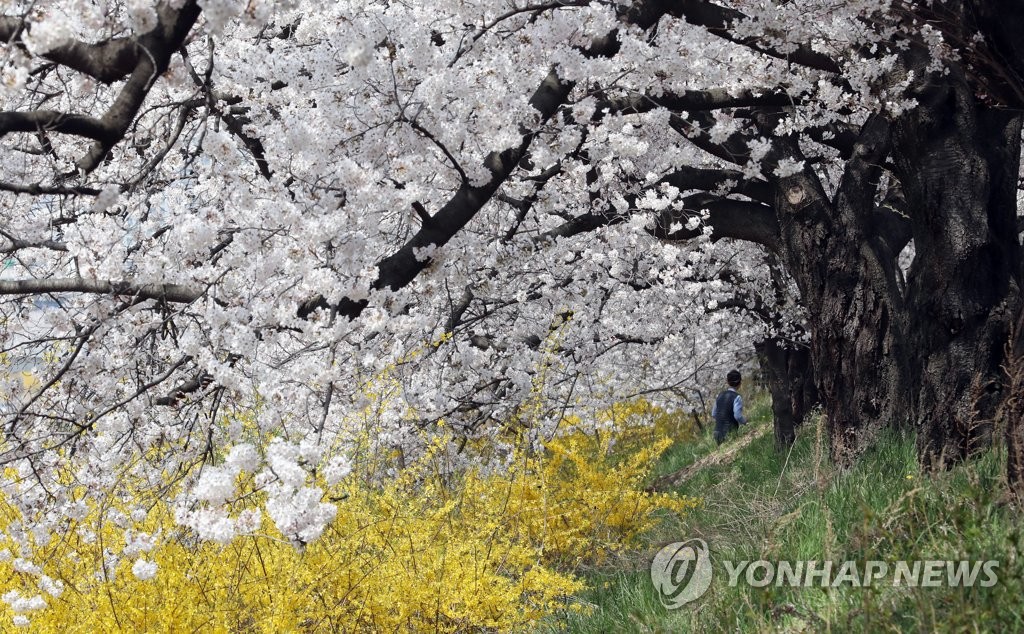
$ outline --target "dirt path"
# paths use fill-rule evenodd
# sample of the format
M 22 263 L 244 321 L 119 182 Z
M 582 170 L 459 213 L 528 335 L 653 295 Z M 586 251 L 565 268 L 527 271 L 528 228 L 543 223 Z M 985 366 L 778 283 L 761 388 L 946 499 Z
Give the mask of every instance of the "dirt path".
M 764 436 L 773 430 L 771 425 L 758 425 L 755 429 L 746 433 L 734 441 L 728 442 L 724 448 L 720 448 L 689 465 L 679 470 L 657 478 L 646 490 L 650 492 L 664 491 L 680 486 L 696 473 L 707 467 L 731 463 L 735 458 L 737 453 L 755 440 Z

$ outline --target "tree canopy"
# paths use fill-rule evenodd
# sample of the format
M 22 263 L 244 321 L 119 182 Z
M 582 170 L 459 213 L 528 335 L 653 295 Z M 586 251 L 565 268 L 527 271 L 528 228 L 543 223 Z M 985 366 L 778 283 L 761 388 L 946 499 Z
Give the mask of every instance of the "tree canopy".
M 560 419 L 638 395 L 677 407 L 700 408 L 699 393 L 765 339 L 810 348 L 837 461 L 855 456 L 883 424 L 918 426 L 923 461 L 943 463 L 975 447 L 1006 394 L 1000 374 L 1008 334 L 1019 310 L 1020 248 L 1016 225 L 1024 83 L 1024 8 L 1008 0 L 862 1 L 798 0 L 320 2 L 251 0 L 64 2 L 7 2 L 0 23 L 0 154 L 0 248 L 7 257 L 0 284 L 5 385 L 1 461 L 17 470 L 7 487 L 41 525 L 55 526 L 79 485 L 97 491 L 126 473 L 157 488 L 171 475 L 184 482 L 182 524 L 233 529 L 218 468 L 228 454 L 264 475 L 282 523 L 310 533 L 331 515 L 296 483 L 319 469 L 343 471 L 365 442 L 414 454 L 424 449 L 419 431 L 448 424 L 467 439 L 500 443 L 523 409 L 541 403 L 543 423 L 526 431 L 539 439 L 556 433 Z M 384 377 L 402 396 L 367 429 L 353 421 Z M 242 460 L 252 432 L 279 442 Z M 252 425 L 223 423 L 244 414 Z

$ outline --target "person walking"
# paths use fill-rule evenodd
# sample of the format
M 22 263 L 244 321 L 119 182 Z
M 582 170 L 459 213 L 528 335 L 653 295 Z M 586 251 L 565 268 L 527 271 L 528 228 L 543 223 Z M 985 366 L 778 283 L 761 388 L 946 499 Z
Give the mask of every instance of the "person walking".
M 716 400 L 711 413 L 715 421 L 714 436 L 717 444 L 721 444 L 729 433 L 737 429 L 741 425 L 745 425 L 747 421 L 743 414 L 743 407 L 742 398 L 738 392 L 742 382 L 742 376 L 738 370 L 732 370 L 727 375 L 727 389 L 720 393 Z

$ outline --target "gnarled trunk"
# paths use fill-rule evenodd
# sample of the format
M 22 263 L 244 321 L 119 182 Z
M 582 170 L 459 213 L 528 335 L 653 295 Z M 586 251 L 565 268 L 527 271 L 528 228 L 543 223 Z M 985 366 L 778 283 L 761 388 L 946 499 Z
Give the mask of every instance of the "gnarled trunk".
M 966 80 L 954 69 L 943 84 L 929 86 L 919 97 L 920 105 L 902 118 L 896 128 L 896 142 L 893 156 L 906 196 L 917 254 L 908 276 L 907 305 L 913 330 L 908 333 L 915 356 L 912 376 L 917 397 L 918 448 L 922 464 L 931 468 L 955 463 L 990 441 L 995 413 L 1004 396 L 1005 351 L 1011 326 L 1020 310 L 1020 248 L 1016 226 L 1016 211 L 1022 117 L 1019 112 L 989 109 L 978 104 Z
M 1022 115 L 1019 110 L 989 108 L 979 104 L 965 76 L 955 66 L 948 74 L 924 78 L 915 94 L 920 105 L 891 121 L 879 114 L 865 124 L 836 194 L 829 201 L 808 171 L 779 182 L 776 207 L 780 212 L 784 256 L 809 311 L 813 363 L 826 410 L 832 458 L 843 465 L 861 452 L 882 426 L 912 424 L 917 426 L 920 458 L 925 467 L 953 464 L 989 441 L 997 408 L 1005 397 L 1005 349 L 1011 325 L 1021 310 L 1021 257 L 1016 222 Z M 880 170 L 887 157 L 894 166 L 917 254 L 904 287 L 896 261 L 902 243 L 878 217 L 875 198 Z
M 810 355 L 827 420 L 832 460 L 847 465 L 870 443 L 878 429 L 899 420 L 910 420 L 914 405 L 909 386 L 909 353 L 904 335 L 907 323 L 894 252 L 888 243 L 878 235 L 875 199 L 881 164 L 889 150 L 890 124 L 884 117 L 875 116 L 865 125 L 856 154 L 851 158 L 839 188 L 830 201 L 811 171 L 779 180 L 775 207 L 781 216 L 782 254 L 807 309 L 812 337 Z

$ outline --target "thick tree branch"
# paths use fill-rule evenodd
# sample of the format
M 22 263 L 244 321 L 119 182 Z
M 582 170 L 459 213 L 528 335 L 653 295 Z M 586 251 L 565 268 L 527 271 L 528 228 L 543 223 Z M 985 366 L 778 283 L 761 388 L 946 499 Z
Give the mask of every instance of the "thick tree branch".
M 82 186 L 49 186 L 37 184 L 25 184 L 0 181 L 0 191 L 5 191 L 20 194 L 24 194 L 32 196 L 52 195 L 67 196 L 96 196 L 100 194 L 100 190 L 95 188 Z
M 88 68 L 90 74 L 99 74 L 103 63 L 112 64 L 108 78 L 119 79 L 128 73 L 128 78 L 113 103 L 100 119 L 80 115 L 50 111 L 14 112 L 0 113 L 0 137 L 12 132 L 55 132 L 83 137 L 96 141 L 88 152 L 76 164 L 81 173 L 86 174 L 96 169 L 114 146 L 122 140 L 138 114 L 145 99 L 157 78 L 167 69 L 171 56 L 181 46 L 201 12 L 196 0 L 190 0 L 179 9 L 174 9 L 168 4 L 160 5 L 158 25 L 151 31 L 130 41 L 130 48 L 135 51 L 133 56 L 124 54 L 120 49 L 129 44 L 100 48 L 91 48 L 87 45 L 73 43 L 65 46 L 57 57 L 66 58 L 72 68 Z M 23 26 L 20 18 L 0 17 L 0 37 L 6 33 L 8 41 L 19 35 Z M 133 61 L 133 67 L 126 69 L 127 61 Z
M 748 18 L 742 12 L 703 0 L 665 0 L 664 4 L 670 5 L 672 14 L 686 19 L 689 23 L 703 27 L 715 35 L 769 56 L 810 68 L 838 74 L 842 74 L 842 69 L 836 61 L 826 55 L 815 51 L 807 44 L 801 44 L 792 51 L 783 52 L 763 42 L 757 37 L 738 37 L 731 30 L 731 25 Z
M 739 165 L 745 165 L 749 157 L 750 152 L 747 137 L 740 133 L 734 133 L 725 140 L 720 142 L 713 141 L 709 131 L 714 124 L 713 116 L 705 112 L 693 112 L 688 119 L 684 119 L 680 116 L 675 114 L 670 116 L 670 127 L 686 138 L 697 147 L 714 156 L 728 162 Z
M 48 279 L 0 280 L 0 295 L 34 295 L 50 293 L 78 293 L 136 297 L 142 299 L 152 299 L 176 303 L 187 303 L 195 301 L 202 296 L 202 292 L 181 284 L 138 284 L 130 282 L 116 282 L 78 278 L 56 278 Z
M 229 131 L 237 137 L 245 146 L 252 156 L 261 175 L 267 180 L 272 179 L 272 173 L 266 155 L 264 146 L 261 140 L 246 133 L 244 129 L 245 119 L 226 112 L 221 114 L 221 118 L 225 123 Z
M 683 166 L 662 178 L 659 182 L 671 185 L 683 191 L 692 190 L 700 190 L 711 191 L 721 189 L 726 189 L 730 192 L 740 194 L 769 205 L 773 202 L 774 191 L 767 181 L 749 179 L 741 172 L 735 170 L 699 168 Z
M 661 108 L 676 111 L 701 111 L 742 107 L 757 107 L 762 106 L 781 107 L 793 105 L 801 101 L 783 91 L 766 89 L 762 90 L 744 90 L 733 93 L 723 88 L 704 90 L 692 90 L 679 93 L 670 93 L 654 96 L 638 93 L 600 100 L 596 106 L 597 111 L 603 113 L 639 114 Z
M 68 250 L 67 245 L 62 242 L 50 239 L 37 241 L 24 240 L 15 236 L 7 231 L 6 229 L 0 228 L 0 233 L 11 245 L 0 248 L 0 254 L 8 254 L 20 250 L 34 248 L 65 252 Z
M 198 3 L 192 0 L 177 10 L 170 9 L 168 5 L 163 5 L 159 13 L 160 18 L 157 27 L 137 40 L 142 51 L 136 65 L 115 101 L 102 118 L 103 125 L 111 132 L 111 136 L 98 141 L 78 163 L 78 168 L 84 173 L 89 173 L 98 167 L 112 147 L 122 139 L 133 122 L 155 81 L 168 67 L 171 57 L 181 46 L 200 14 Z
M 87 43 L 79 41 L 70 41 L 44 54 L 43 58 L 90 76 L 105 84 L 109 84 L 119 80 L 130 74 L 138 62 L 140 50 L 134 37 L 117 37 L 97 43 Z M 26 25 L 21 17 L 3 15 L 0 19 L 0 41 L 20 44 L 20 39 Z
M 0 112 L 0 138 L 10 133 L 56 132 L 89 138 L 101 142 L 109 142 L 115 139 L 116 132 L 107 126 L 104 121 L 83 115 L 62 113 L 56 111 L 41 110 L 28 112 Z
M 429 259 L 423 260 L 416 255 L 423 249 L 443 246 L 474 217 L 479 210 L 493 198 L 504 181 L 510 176 L 526 153 L 536 134 L 534 130 L 551 118 L 567 100 L 574 83 L 560 79 L 556 69 L 552 69 L 530 99 L 530 103 L 538 113 L 534 129 L 524 131 L 518 146 L 490 154 L 484 162 L 491 175 L 490 181 L 483 186 L 474 186 L 464 182 L 443 207 L 431 216 L 431 222 L 420 227 L 419 231 L 396 252 L 381 260 L 377 265 L 378 275 L 371 287 L 372 290 L 397 290 L 407 285 L 429 265 Z M 669 9 L 657 0 L 648 0 L 635 3 L 619 15 L 622 20 L 643 28 L 650 28 Z M 593 41 L 583 54 L 594 57 L 611 57 L 619 51 L 619 44 L 616 34 L 612 32 Z M 368 304 L 367 300 L 354 300 L 344 297 L 335 307 L 338 313 L 351 319 L 358 317 Z M 298 316 L 304 320 L 318 310 L 332 308 L 324 296 L 317 296 L 299 306 Z
M 680 210 L 664 210 L 654 230 L 654 236 L 668 240 L 690 240 L 701 233 L 701 227 L 687 228 L 686 223 L 705 209 L 708 213 L 707 223 L 712 229 L 711 239 L 715 240 L 729 238 L 758 243 L 773 251 L 777 251 L 779 247 L 779 226 L 773 207 L 760 203 L 737 200 L 706 194 L 696 194 L 685 199 L 685 206 Z M 680 228 L 673 227 L 677 223 L 682 224 Z
M 210 374 L 201 371 L 192 378 L 182 382 L 173 388 L 164 396 L 157 398 L 153 401 L 155 405 L 166 406 L 174 406 L 188 395 L 201 389 L 208 387 L 212 384 L 213 379 Z M 172 370 L 177 369 L 177 365 Z M 169 376 L 170 372 L 166 374 Z
M 758 243 L 773 251 L 779 248 L 779 226 L 773 207 L 766 203 L 737 200 L 702 192 L 685 197 L 682 209 L 670 209 L 663 211 L 653 232 L 656 237 L 669 240 L 685 240 L 694 238 L 701 233 L 700 227 L 685 228 L 688 221 L 699 216 L 702 210 L 707 209 L 709 213 L 708 223 L 712 228 L 712 239 L 732 238 Z M 632 212 L 637 196 L 626 197 L 631 209 L 611 214 L 587 214 L 575 218 L 536 237 L 538 243 L 578 235 L 625 221 Z M 730 170 L 709 170 L 686 167 L 666 176 L 658 183 L 668 183 L 682 190 L 702 189 L 705 185 L 717 186 L 716 177 L 722 181 L 729 180 L 736 173 Z M 745 191 L 741 180 L 740 189 L 734 190 L 757 199 L 770 197 L 769 186 L 761 181 L 748 182 Z M 672 228 L 677 222 L 681 228 Z

